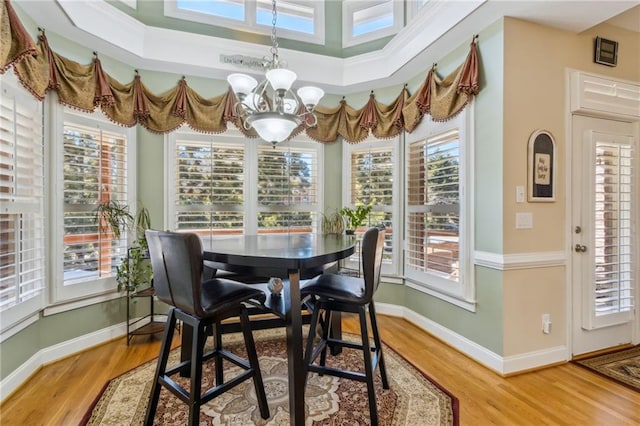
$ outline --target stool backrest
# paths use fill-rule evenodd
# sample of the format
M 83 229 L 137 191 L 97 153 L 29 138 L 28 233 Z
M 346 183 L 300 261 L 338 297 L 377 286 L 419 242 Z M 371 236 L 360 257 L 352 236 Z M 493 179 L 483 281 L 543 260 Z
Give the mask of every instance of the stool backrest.
M 158 299 L 170 305 L 178 308 L 188 313 L 200 316 L 204 314 L 201 304 L 201 292 L 203 265 L 203 252 L 200 238 L 194 233 L 181 233 L 146 230 L 145 234 L 148 243 L 153 273 L 153 285 Z
M 365 286 L 364 298 L 365 304 L 370 302 L 379 285 L 381 274 L 381 269 L 384 246 L 384 240 L 385 232 L 384 228 L 374 227 L 367 230 L 364 235 L 362 240 L 361 257 L 363 274 Z

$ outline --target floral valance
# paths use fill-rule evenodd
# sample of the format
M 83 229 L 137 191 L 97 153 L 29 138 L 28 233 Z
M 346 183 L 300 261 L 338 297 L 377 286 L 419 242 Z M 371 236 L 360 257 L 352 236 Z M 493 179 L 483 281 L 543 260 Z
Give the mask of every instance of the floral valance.
M 44 30 L 40 30 L 37 45 L 24 28 L 8 0 L 0 2 L 0 75 L 12 67 L 24 87 L 38 99 L 43 100 L 49 89 L 57 92 L 60 103 L 91 113 L 99 107 L 110 120 L 123 126 L 129 127 L 139 124 L 154 133 L 168 133 L 186 124 L 196 131 L 207 133 L 221 133 L 226 131 L 228 122 L 232 123 L 249 137 L 256 137 L 255 133 L 245 130 L 233 106 L 237 102 L 232 89 L 213 98 L 204 98 L 190 88 L 184 76 L 174 88 L 160 95 L 154 94 L 146 87 L 137 71 L 132 81 L 125 84 L 116 80 L 103 70 L 97 53 L 90 64 L 83 65 L 55 53 L 49 45 Z M 440 78 L 432 67 L 419 89 L 411 96 L 406 88 L 388 105 L 377 102 L 373 90 L 366 105 L 359 109 L 349 106 L 344 99 L 334 108 L 319 105 L 316 109 L 317 126 L 309 128 L 301 126 L 295 133 L 306 132 L 309 137 L 321 142 L 334 142 L 339 136 L 351 143 L 361 142 L 371 134 L 378 138 L 391 138 L 403 131 L 412 132 L 426 113 L 437 121 L 448 120 L 460 112 L 478 92 L 478 63 L 475 36 L 470 45 L 470 50 L 465 62 L 445 78 Z

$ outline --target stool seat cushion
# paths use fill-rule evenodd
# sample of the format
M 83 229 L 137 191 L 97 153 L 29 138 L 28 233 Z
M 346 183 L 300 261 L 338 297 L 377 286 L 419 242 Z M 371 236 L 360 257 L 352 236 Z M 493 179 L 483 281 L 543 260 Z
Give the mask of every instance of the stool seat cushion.
M 311 295 L 344 303 L 354 303 L 359 304 L 366 303 L 365 296 L 365 285 L 363 279 L 344 275 L 332 274 L 322 274 L 317 279 L 307 282 L 301 289 L 301 296 Z
M 259 288 L 251 287 L 245 284 L 225 279 L 214 278 L 203 282 L 201 292 L 201 306 L 206 317 L 215 316 L 220 312 L 239 307 L 239 303 L 252 299 L 259 303 L 263 303 L 266 297 L 265 293 Z

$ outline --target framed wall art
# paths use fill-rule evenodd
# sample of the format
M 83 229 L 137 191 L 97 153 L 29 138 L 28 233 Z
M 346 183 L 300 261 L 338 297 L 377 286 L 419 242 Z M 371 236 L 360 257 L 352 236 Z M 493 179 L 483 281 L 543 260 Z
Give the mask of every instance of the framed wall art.
M 555 201 L 556 160 L 556 151 L 555 142 L 551 133 L 545 130 L 537 130 L 529 137 L 528 148 L 528 202 L 551 202 Z
M 597 63 L 613 67 L 617 66 L 618 46 L 618 42 L 611 40 L 605 39 L 601 37 L 596 37 L 595 44 L 594 61 Z

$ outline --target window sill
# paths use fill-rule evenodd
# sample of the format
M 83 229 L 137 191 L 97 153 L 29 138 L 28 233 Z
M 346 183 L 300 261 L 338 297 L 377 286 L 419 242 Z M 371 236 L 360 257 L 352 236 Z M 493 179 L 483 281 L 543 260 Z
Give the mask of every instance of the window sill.
M 434 297 L 442 300 L 471 312 L 476 312 L 477 303 L 475 300 L 471 301 L 462 299 L 456 296 L 446 294 L 434 289 L 430 288 L 423 284 L 419 284 L 405 279 L 405 285 L 409 288 L 416 290 Z
M 88 306 L 120 298 L 124 296 L 124 293 L 113 290 L 107 293 L 75 300 L 60 302 L 46 307 L 43 311 L 43 316 L 47 316 L 69 311 Z

